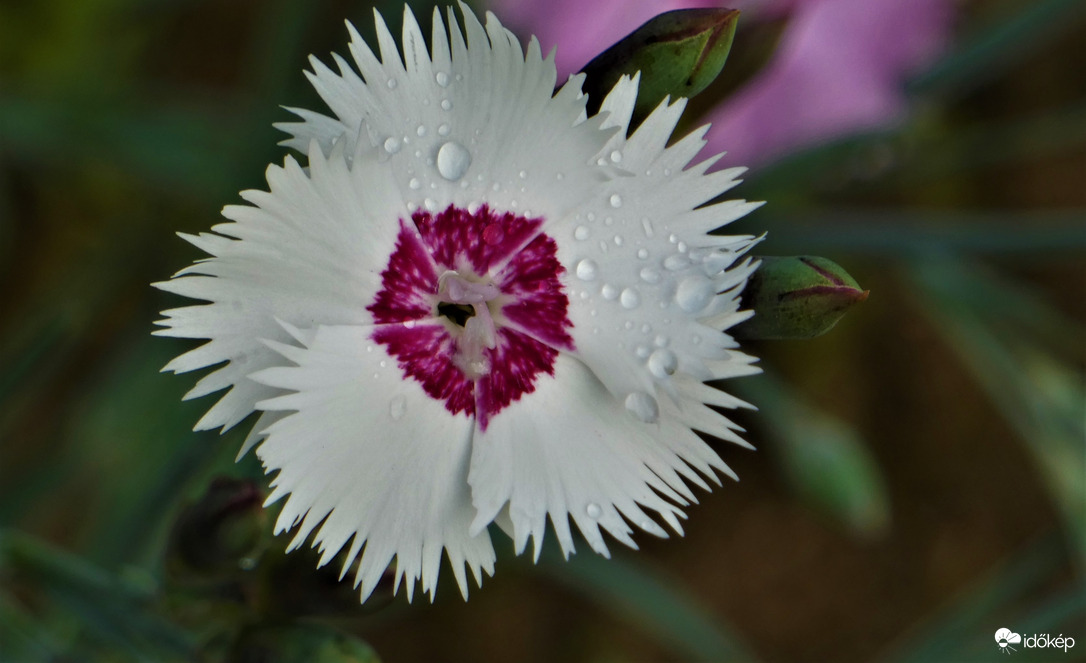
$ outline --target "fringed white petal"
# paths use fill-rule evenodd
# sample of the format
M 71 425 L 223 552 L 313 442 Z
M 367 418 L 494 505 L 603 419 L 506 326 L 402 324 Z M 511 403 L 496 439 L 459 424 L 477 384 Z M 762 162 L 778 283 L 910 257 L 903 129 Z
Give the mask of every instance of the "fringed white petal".
M 269 368 L 252 376 L 259 383 L 290 393 L 261 402 L 259 408 L 279 416 L 255 451 L 269 472 L 276 472 L 269 503 L 285 498 L 275 531 L 294 530 L 293 549 L 313 535 L 313 545 L 322 551 L 322 566 L 344 550 L 343 574 L 362 553 L 355 580 L 365 600 L 394 558 L 398 585 L 405 580 L 409 599 L 416 581 L 433 599 L 443 550 L 465 598 L 468 590 L 465 566 L 480 583 L 483 571 L 493 573 L 494 554 L 487 532 L 469 536 L 469 526 L 475 514 L 466 481 L 473 424 L 468 417 L 450 417 L 441 403 L 428 397 L 417 382 L 404 379 L 394 361 L 370 337 L 371 327 L 320 327 L 308 348 L 272 344 L 294 365 Z

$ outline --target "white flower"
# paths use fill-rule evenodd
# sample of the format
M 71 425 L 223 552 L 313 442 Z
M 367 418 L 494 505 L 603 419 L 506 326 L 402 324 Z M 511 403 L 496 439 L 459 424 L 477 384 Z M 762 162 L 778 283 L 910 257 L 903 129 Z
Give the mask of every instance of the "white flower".
M 531 537 L 538 557 L 548 517 L 566 556 L 573 550 L 570 518 L 596 552 L 609 555 L 602 532 L 635 549 L 631 526 L 665 538 L 659 519 L 681 534 L 682 507 L 697 500 L 687 483 L 705 488 L 729 467 L 691 429 L 741 444 L 734 424 L 704 403 L 730 408 L 746 404 L 702 382 L 758 372 L 724 330 L 749 316 L 737 310 L 740 293 L 755 264 L 744 256 L 754 238 L 705 234 L 756 207 L 740 200 L 702 206 L 734 185 L 742 169 L 706 173 L 716 158 L 691 165 L 707 128 L 666 146 L 685 102 L 663 103 L 627 138 L 638 82 L 624 77 L 608 95 L 599 114 L 587 119 L 579 75 L 554 92 L 556 70 L 533 38 L 524 54 L 516 38 L 489 15 L 485 29 L 462 4 L 465 38 L 451 9 L 446 27 L 436 10 L 430 54 L 412 12 L 404 11 L 403 55 L 378 14 L 379 61 L 350 25 L 350 50 L 359 73 L 337 55 L 338 74 L 314 59 L 309 77 L 335 117 L 291 109 L 303 121 L 280 126 L 292 136 L 285 144 L 308 154 L 308 169 L 291 157 L 267 170 L 268 191 L 243 191 L 247 204 L 225 207 L 227 222 L 188 240 L 211 255 L 157 287 L 209 303 L 166 311 L 159 335 L 210 340 L 175 359 L 164 369 L 182 373 L 219 364 L 186 397 L 227 390 L 196 428 L 231 428 L 254 410 L 262 412 L 241 453 L 253 447 L 274 480 L 269 503 L 285 498 L 276 531 L 296 528 L 292 549 L 313 535 L 326 563 L 346 547 L 344 573 L 361 554 L 355 579 L 365 599 L 395 556 L 397 585 L 405 579 L 409 598 L 417 579 L 433 597 L 443 550 L 466 598 L 466 571 L 493 573 L 494 554 L 487 527 L 492 521 L 510 533 L 520 554 Z

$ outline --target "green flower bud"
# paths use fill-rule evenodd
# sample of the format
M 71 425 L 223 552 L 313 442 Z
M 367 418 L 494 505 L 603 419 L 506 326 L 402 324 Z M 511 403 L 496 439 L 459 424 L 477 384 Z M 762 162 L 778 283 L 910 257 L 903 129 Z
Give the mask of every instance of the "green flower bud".
M 227 579 L 246 565 L 246 561 L 255 555 L 262 541 L 265 524 L 265 511 L 261 508 L 265 496 L 253 481 L 221 477 L 212 481 L 205 494 L 197 501 L 184 508 L 174 524 L 167 553 L 167 567 L 177 579 Z
M 232 642 L 214 642 L 202 652 L 206 660 L 217 662 L 251 661 L 265 663 L 379 663 L 379 657 L 369 645 L 358 639 L 335 630 L 317 625 L 285 624 L 271 624 L 243 630 Z
M 829 331 L 852 306 L 865 300 L 869 296 L 844 269 L 828 259 L 810 256 L 791 257 L 760 257 L 761 265 L 749 281 L 743 295 L 742 306 L 756 311 L 754 317 L 733 328 L 730 333 L 738 339 L 761 339 L 770 340 L 815 338 Z
M 633 124 L 640 123 L 666 96 L 690 98 L 704 90 L 722 70 L 733 42 L 739 14 L 738 10 L 709 8 L 677 10 L 658 15 L 592 60 L 583 70 L 587 77 L 584 88 L 589 97 L 589 114 L 597 111 L 602 100 L 622 75 L 632 75 L 640 70 L 641 77 Z

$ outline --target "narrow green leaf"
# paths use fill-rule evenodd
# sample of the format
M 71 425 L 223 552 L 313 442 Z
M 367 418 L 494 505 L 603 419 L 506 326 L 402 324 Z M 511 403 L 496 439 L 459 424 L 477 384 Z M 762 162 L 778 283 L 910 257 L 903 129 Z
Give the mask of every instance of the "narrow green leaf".
M 574 555 L 566 562 L 550 537 L 542 552 L 538 568 L 560 582 L 598 601 L 606 608 L 624 616 L 641 628 L 673 646 L 678 656 L 685 661 L 740 661 L 754 663 L 757 659 L 736 633 L 683 592 L 676 584 L 648 566 L 635 564 L 619 555 L 609 560 L 592 553 Z
M 981 386 L 1025 442 L 1033 454 L 1046 485 L 1062 512 L 1080 555 L 1080 563 L 1086 565 L 1086 450 L 1086 397 L 1081 376 L 1068 361 L 1044 347 L 1031 327 L 1028 310 L 1039 305 L 1035 302 L 1023 312 L 1014 291 L 1008 291 L 1006 298 L 993 297 L 977 286 L 977 275 L 984 272 L 952 257 L 913 261 L 905 273 L 916 287 L 918 302 L 973 374 Z
M 857 535 L 868 537 L 881 535 L 889 527 L 890 513 L 888 494 L 882 474 L 876 462 L 853 429 L 844 422 L 804 402 L 785 385 L 767 373 L 749 378 L 734 386 L 744 398 L 759 404 L 762 415 L 759 419 L 765 427 L 774 449 L 780 454 L 786 477 L 803 502 L 844 525 Z

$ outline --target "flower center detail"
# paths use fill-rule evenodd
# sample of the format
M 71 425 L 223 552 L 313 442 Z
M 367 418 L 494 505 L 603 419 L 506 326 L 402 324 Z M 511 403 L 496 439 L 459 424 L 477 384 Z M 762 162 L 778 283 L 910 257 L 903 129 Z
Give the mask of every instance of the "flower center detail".
M 540 373 L 551 375 L 558 350 L 573 350 L 567 311 L 569 303 L 559 279 L 564 270 L 557 259 L 554 239 L 539 231 L 543 219 L 496 213 L 485 206 L 473 211 L 451 206 L 436 215 L 422 209 L 413 214 L 410 222 L 401 219 L 395 247 L 381 276 L 382 287 L 368 308 L 377 324 L 373 337 L 398 363 L 406 376 L 418 381 L 429 396 L 443 401 L 450 413 L 476 417 L 484 430 L 489 418 L 533 389 Z

